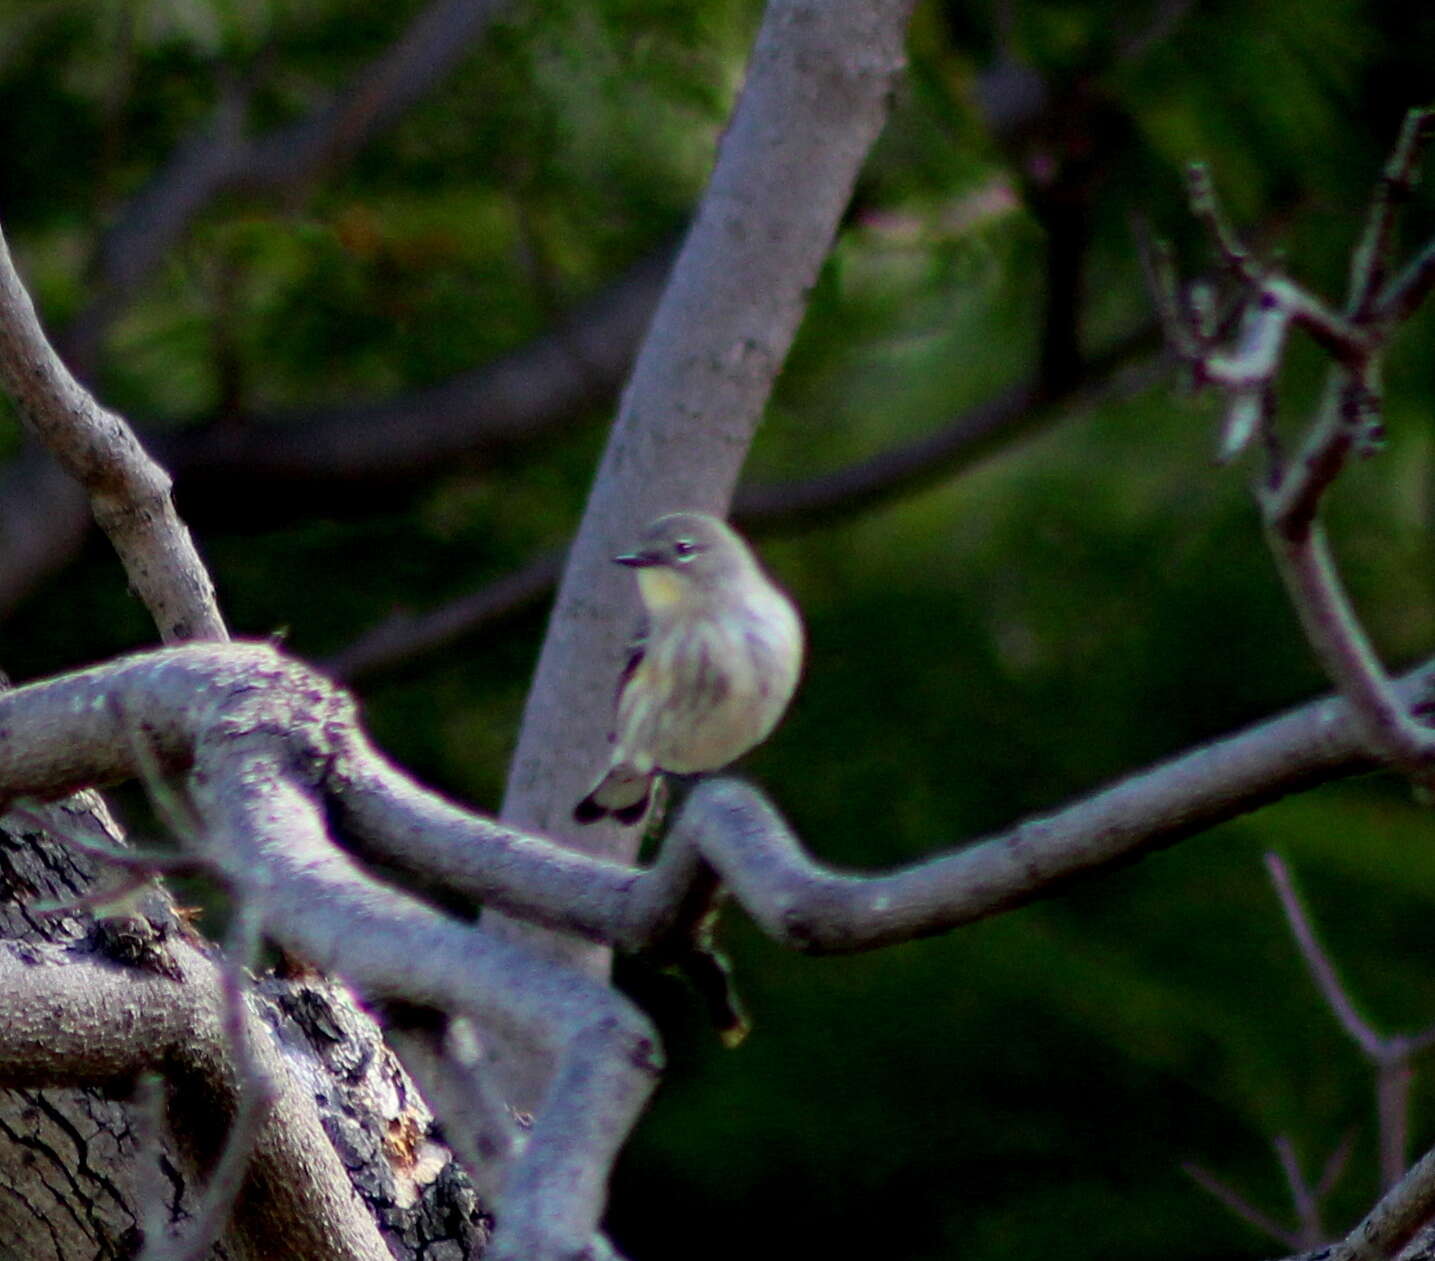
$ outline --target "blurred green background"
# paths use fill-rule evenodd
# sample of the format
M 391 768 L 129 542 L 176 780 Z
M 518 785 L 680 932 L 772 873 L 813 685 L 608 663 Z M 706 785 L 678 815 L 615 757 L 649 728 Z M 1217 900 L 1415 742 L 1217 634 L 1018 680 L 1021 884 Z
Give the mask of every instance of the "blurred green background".
M 1180 1165 L 1197 1161 L 1284 1221 L 1292 1216 L 1270 1140 L 1288 1134 L 1311 1176 L 1346 1134 L 1354 1152 L 1327 1210 L 1331 1230 L 1349 1227 L 1375 1194 L 1372 1075 L 1314 995 L 1260 865 L 1267 848 L 1286 854 L 1354 994 L 1382 1028 L 1419 1028 L 1435 1020 L 1429 904 L 1435 892 L 1435 824 L 1396 780 L 1373 776 L 1294 799 L 996 921 L 869 957 L 805 960 L 773 947 L 734 912 L 725 930 L 756 1031 L 739 1051 L 723 1052 L 682 985 L 631 960 L 619 975 L 664 1026 L 673 1070 L 616 1176 L 610 1226 L 635 1258 L 730 1255 L 934 1258 L 1259 1256 L 1279 1251 L 1193 1186 Z M 1206 158 L 1233 217 L 1298 276 L 1337 297 L 1370 190 L 1406 109 L 1429 98 L 1435 11 L 1397 3 L 922 4 L 912 27 L 909 75 L 866 170 L 752 454 L 753 483 L 810 477 L 927 433 L 1014 383 L 1085 381 L 1085 362 L 1150 325 L 1129 222 L 1144 215 L 1195 270 L 1209 261 L 1182 201 L 1182 163 Z M 810 670 L 786 725 L 748 764 L 817 854 L 839 865 L 880 869 L 950 847 L 1314 694 L 1323 687 L 1265 554 L 1243 466 L 1214 467 L 1216 405 L 1183 395 L 1171 371 L 1152 386 L 1008 435 L 971 466 L 934 473 L 921 488 L 761 535 L 761 551 L 804 608 L 811 634 Z M 680 232 L 702 190 L 762 9 L 749 0 L 516 3 L 359 151 L 276 193 L 236 186 L 213 198 L 145 275 L 119 287 L 86 374 L 154 443 L 403 394 L 521 349 Z M 103 235 L 240 84 L 248 134 L 268 136 L 304 117 L 384 52 L 425 6 L 314 0 L 0 0 L 0 220 L 61 344 L 101 290 Z M 611 387 L 522 440 L 410 476 L 275 482 L 240 467 L 217 496 L 203 469 L 177 483 L 233 627 L 322 661 L 398 609 L 433 610 L 510 572 L 572 532 L 615 401 Z M 1410 663 L 1435 650 L 1429 315 L 1407 328 L 1389 360 L 1388 449 L 1345 475 L 1329 507 L 1333 534 L 1355 596 L 1386 659 Z M 453 642 L 353 680 L 379 742 L 420 777 L 483 809 L 496 809 L 544 613 L 528 606 Z M 0 663 L 19 680 L 62 671 L 154 640 L 106 545 L 94 538 L 11 601 Z M 1283 395 L 1289 424 L 1310 401 L 1321 365 L 1297 345 Z M 1414 1093 L 1412 1142 L 1435 1142 L 1435 1111 L 1423 1076 Z M 1419 196 L 1405 249 L 1435 229 L 1431 198 Z M 20 477 L 20 431 L 8 411 L 0 440 Z

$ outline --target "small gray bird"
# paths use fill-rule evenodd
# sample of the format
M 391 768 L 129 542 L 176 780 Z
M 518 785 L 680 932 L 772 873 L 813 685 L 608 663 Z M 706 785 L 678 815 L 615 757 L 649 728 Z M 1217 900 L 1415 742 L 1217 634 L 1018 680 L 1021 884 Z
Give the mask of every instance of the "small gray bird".
M 620 678 L 612 753 L 607 770 L 572 812 L 577 823 L 589 823 L 610 814 L 627 826 L 638 822 L 647 811 L 654 777 L 663 771 L 683 775 L 720 769 L 765 739 L 777 724 L 795 691 L 804 655 L 804 631 L 793 602 L 768 579 L 745 542 L 724 521 L 702 513 L 674 513 L 657 518 L 644 532 L 636 550 L 613 559 L 635 569 L 645 617 Z

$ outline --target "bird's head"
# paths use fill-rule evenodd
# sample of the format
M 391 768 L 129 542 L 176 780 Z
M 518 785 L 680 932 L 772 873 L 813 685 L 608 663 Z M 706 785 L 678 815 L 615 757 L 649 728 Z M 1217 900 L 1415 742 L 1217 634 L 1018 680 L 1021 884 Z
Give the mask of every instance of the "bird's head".
M 724 521 L 703 513 L 682 512 L 660 516 L 645 529 L 634 551 L 614 557 L 615 562 L 636 569 L 641 593 L 649 611 L 663 611 L 708 594 L 730 580 L 746 573 L 755 564 L 745 543 Z

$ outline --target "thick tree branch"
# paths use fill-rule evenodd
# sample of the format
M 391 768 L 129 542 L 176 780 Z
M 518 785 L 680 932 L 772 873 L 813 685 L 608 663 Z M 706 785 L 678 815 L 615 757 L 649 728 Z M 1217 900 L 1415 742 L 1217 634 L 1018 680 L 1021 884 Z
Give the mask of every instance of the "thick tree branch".
M 1435 1149 L 1426 1153 L 1378 1203 L 1354 1230 L 1342 1241 L 1322 1254 L 1327 1261 L 1390 1261 L 1435 1213 Z
M 1347 703 L 1332 696 L 1147 769 L 1057 811 L 884 876 L 858 877 L 831 872 L 812 861 L 759 793 L 733 780 L 715 780 L 697 788 L 677 818 L 657 864 L 646 870 L 569 851 L 546 839 L 476 816 L 415 784 L 373 750 L 352 717 L 351 702 L 315 676 L 263 644 L 161 650 L 25 687 L 0 698 L 0 723 L 8 730 L 23 722 L 30 739 L 0 745 L 0 784 L 12 792 L 49 793 L 135 774 L 132 728 L 138 723 L 167 773 L 193 773 L 196 745 L 212 725 L 235 726 L 227 708 L 256 693 L 273 692 L 296 748 L 324 748 L 325 769 L 317 783 L 340 830 L 367 855 L 438 881 L 458 892 L 532 922 L 638 950 L 671 933 L 703 865 L 714 868 L 765 930 L 796 948 L 820 952 L 858 951 L 948 929 L 1045 895 L 1070 878 L 1139 856 L 1306 786 L 1373 768 Z M 1427 695 L 1434 666 L 1406 676 L 1399 685 L 1403 704 Z
M 504 814 L 520 824 L 557 829 L 603 750 L 604 706 L 596 702 L 616 673 L 631 613 L 609 559 L 657 512 L 682 507 L 723 513 L 776 374 L 781 367 L 860 167 L 885 118 L 887 97 L 900 69 L 910 0 L 841 1 L 771 0 L 757 39 L 744 88 L 722 140 L 714 172 L 634 368 L 569 561 L 534 682 L 509 780 Z M 582 843 L 625 852 L 632 841 L 594 827 Z
M 628 858 L 639 843 L 635 830 L 595 824 L 578 835 L 569 815 L 604 753 L 611 680 L 616 677 L 635 610 L 610 561 L 658 513 L 685 508 L 724 515 L 757 424 L 790 347 L 866 155 L 885 122 L 889 98 L 903 66 L 906 29 L 914 0 L 769 0 L 749 62 L 745 83 L 722 138 L 715 167 L 632 372 L 565 567 L 527 703 L 505 791 L 502 816 L 522 828 L 543 832 L 594 853 Z M 598 974 L 607 969 L 606 953 L 489 915 L 486 930 L 527 940 L 538 948 Z M 512 1084 L 512 1098 L 525 1105 L 538 1097 L 546 1069 L 533 1061 L 533 1071 Z
M 764 930 L 793 948 L 821 953 L 863 950 L 946 930 L 1046 895 L 1070 878 L 1130 860 L 1311 784 L 1372 769 L 1346 704 L 1334 698 L 1312 704 L 1149 769 L 1049 815 L 883 876 L 858 877 L 829 870 L 811 859 L 760 795 L 736 781 L 716 780 L 697 788 L 671 829 L 656 865 L 646 871 L 568 853 L 534 838 L 474 817 L 421 789 L 376 756 L 356 732 L 336 768 L 335 807 L 343 827 L 374 857 L 437 880 L 513 915 L 635 951 L 669 933 L 679 913 L 679 900 L 702 865 L 712 865 Z M 1404 695 L 1425 694 L 1428 671 L 1404 680 Z
M 331 842 L 321 792 L 339 738 L 353 722 L 349 703 L 321 679 L 263 646 L 239 645 L 162 651 L 17 690 L 0 699 L 0 722 L 24 723 L 28 740 L 3 742 L 1 781 L 9 791 L 54 795 L 70 784 L 136 774 L 147 759 L 167 773 L 182 773 L 202 828 L 184 839 L 215 865 L 240 902 L 252 907 L 272 939 L 375 999 L 401 999 L 532 1039 L 553 1053 L 558 1069 L 542 1115 L 507 1178 L 502 1203 L 504 1227 L 490 1256 L 555 1261 L 585 1249 L 601 1214 L 608 1168 L 650 1092 L 659 1059 L 646 1019 L 613 991 L 569 968 L 544 962 L 371 878 Z M 449 1130 L 484 1125 L 485 1117 L 462 1114 L 443 1117 Z M 502 1148 L 507 1138 L 475 1134 L 464 1149 Z

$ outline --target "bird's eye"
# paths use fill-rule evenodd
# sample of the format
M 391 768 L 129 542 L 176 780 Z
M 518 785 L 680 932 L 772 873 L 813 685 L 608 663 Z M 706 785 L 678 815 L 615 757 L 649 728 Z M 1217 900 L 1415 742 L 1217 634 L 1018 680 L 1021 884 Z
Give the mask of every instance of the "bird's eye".
M 678 538 L 673 545 L 673 550 L 679 560 L 689 560 L 697 553 L 698 547 L 694 541 L 686 538 Z

